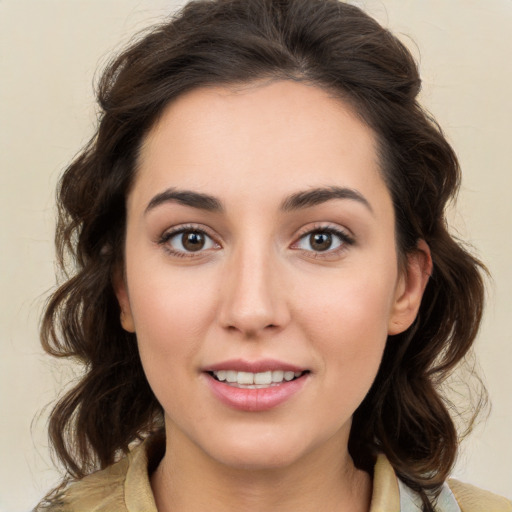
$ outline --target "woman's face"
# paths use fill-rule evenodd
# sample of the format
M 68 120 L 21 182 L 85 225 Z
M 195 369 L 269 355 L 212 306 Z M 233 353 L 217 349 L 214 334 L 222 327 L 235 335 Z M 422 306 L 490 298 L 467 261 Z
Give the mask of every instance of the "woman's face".
M 285 80 L 233 89 L 219 87 L 195 90 L 172 102 L 147 138 L 141 152 L 137 176 L 128 198 L 124 280 L 118 279 L 115 289 L 121 305 L 123 327 L 136 331 L 142 362 L 151 387 L 164 410 L 167 432 L 177 449 L 235 467 L 256 468 L 281 467 L 311 456 L 346 447 L 353 413 L 367 393 L 377 373 L 388 334 L 405 330 L 415 317 L 424 285 L 420 257 L 409 258 L 409 272 L 400 272 L 395 248 L 394 215 L 390 195 L 380 174 L 374 135 L 342 102 L 318 88 Z

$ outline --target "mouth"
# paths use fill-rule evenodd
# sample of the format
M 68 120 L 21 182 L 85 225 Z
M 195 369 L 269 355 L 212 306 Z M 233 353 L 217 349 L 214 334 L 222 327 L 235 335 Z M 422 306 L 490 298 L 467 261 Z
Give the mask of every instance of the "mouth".
M 270 370 L 255 373 L 245 371 L 229 370 L 206 371 L 212 378 L 229 386 L 242 389 L 261 389 L 278 386 L 304 377 L 310 371 Z
M 206 382 L 215 397 L 223 404 L 232 409 L 244 412 L 264 412 L 275 408 L 301 394 L 303 389 L 307 389 L 311 370 L 288 362 L 271 358 L 250 361 L 242 359 L 233 359 L 220 362 L 202 368 L 202 373 L 206 378 Z

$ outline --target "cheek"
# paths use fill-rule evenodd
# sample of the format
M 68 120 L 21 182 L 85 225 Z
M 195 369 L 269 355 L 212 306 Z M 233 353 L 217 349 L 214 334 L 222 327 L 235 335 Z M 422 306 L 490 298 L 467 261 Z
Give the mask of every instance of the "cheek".
M 363 269 L 349 268 L 336 273 L 329 274 L 319 280 L 317 276 L 314 283 L 304 282 L 296 287 L 292 295 L 295 299 L 295 307 L 299 312 L 296 317 L 304 320 L 304 325 L 308 325 L 320 332 L 332 335 L 333 331 L 363 338 L 364 332 L 380 332 L 387 333 L 387 327 L 393 306 L 395 292 L 396 272 Z
M 378 370 L 387 338 L 388 324 L 393 303 L 395 281 L 392 274 L 373 272 L 362 273 L 354 271 L 327 281 L 324 286 L 317 287 L 315 293 L 304 294 L 300 299 L 300 313 L 296 316 L 300 319 L 302 329 L 316 349 L 321 358 L 321 363 L 331 384 L 360 388 L 358 392 L 362 401 Z
M 134 319 L 141 358 L 149 380 L 167 375 L 170 377 L 192 369 L 196 362 L 194 358 L 198 351 L 205 332 L 215 315 L 214 290 L 200 285 L 203 280 L 191 277 L 187 271 L 172 272 L 168 269 L 156 272 L 154 268 L 149 272 L 140 272 L 136 275 L 132 274 L 132 279 L 129 284 L 130 288 L 130 302 Z
M 188 421 L 197 424 L 207 419 L 200 407 L 191 406 L 193 399 L 190 393 L 191 386 L 198 374 L 198 360 L 206 330 L 214 313 L 212 299 L 215 295 L 212 290 L 206 290 L 181 272 L 158 271 L 134 276 L 131 285 L 130 301 L 132 306 L 141 361 L 148 381 L 158 401 L 169 415 L 173 411 L 180 411 L 180 421 Z
M 213 285 L 205 286 L 204 283 L 212 283 L 212 276 L 199 267 L 182 269 L 163 264 L 157 264 L 145 270 L 141 265 L 137 265 L 136 272 L 132 272 L 129 283 L 130 301 L 134 318 L 138 331 L 170 332 L 175 331 L 187 336 L 200 328 L 205 316 L 213 313 L 212 309 Z

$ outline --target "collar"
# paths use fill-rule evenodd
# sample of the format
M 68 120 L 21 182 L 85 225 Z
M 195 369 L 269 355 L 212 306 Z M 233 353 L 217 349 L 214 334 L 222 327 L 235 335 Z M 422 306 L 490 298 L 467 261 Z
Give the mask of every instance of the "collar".
M 150 483 L 150 475 L 160 461 L 165 451 L 165 438 L 163 434 L 157 434 L 150 437 L 128 454 L 129 463 L 124 484 L 124 494 L 127 512 L 138 512 L 142 510 L 149 512 L 157 512 L 156 506 Z M 370 512 L 421 512 L 421 501 L 417 494 L 399 480 L 385 455 L 379 454 L 374 469 L 373 487 Z M 445 483 L 437 502 L 439 512 L 462 512 L 453 494 Z

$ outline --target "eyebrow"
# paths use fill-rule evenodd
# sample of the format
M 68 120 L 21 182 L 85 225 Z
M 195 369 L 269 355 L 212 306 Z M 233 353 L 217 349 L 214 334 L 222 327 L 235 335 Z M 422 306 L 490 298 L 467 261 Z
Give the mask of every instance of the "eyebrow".
M 223 212 L 223 207 L 220 201 L 211 195 L 185 190 L 178 190 L 174 188 L 170 188 L 153 197 L 146 208 L 144 213 L 146 214 L 151 210 L 165 203 L 176 203 L 211 212 Z
M 373 209 L 368 201 L 361 193 L 354 189 L 342 187 L 333 186 L 329 187 L 323 187 L 295 193 L 286 198 L 281 204 L 280 209 L 285 212 L 289 212 L 312 207 L 319 205 L 334 199 L 346 199 L 356 201 L 362 204 L 373 214 Z M 145 215 L 151 210 L 165 203 L 176 203 L 206 211 L 219 213 L 224 211 L 221 201 L 213 196 L 207 194 L 186 190 L 178 190 L 174 188 L 170 188 L 153 197 L 146 208 Z
M 342 187 L 333 186 L 329 187 L 316 188 L 306 191 L 296 193 L 288 197 L 281 205 L 281 209 L 286 212 L 307 208 L 319 205 L 334 199 L 346 199 L 356 201 L 363 205 L 373 214 L 373 209 L 368 201 L 361 193 L 354 189 Z

